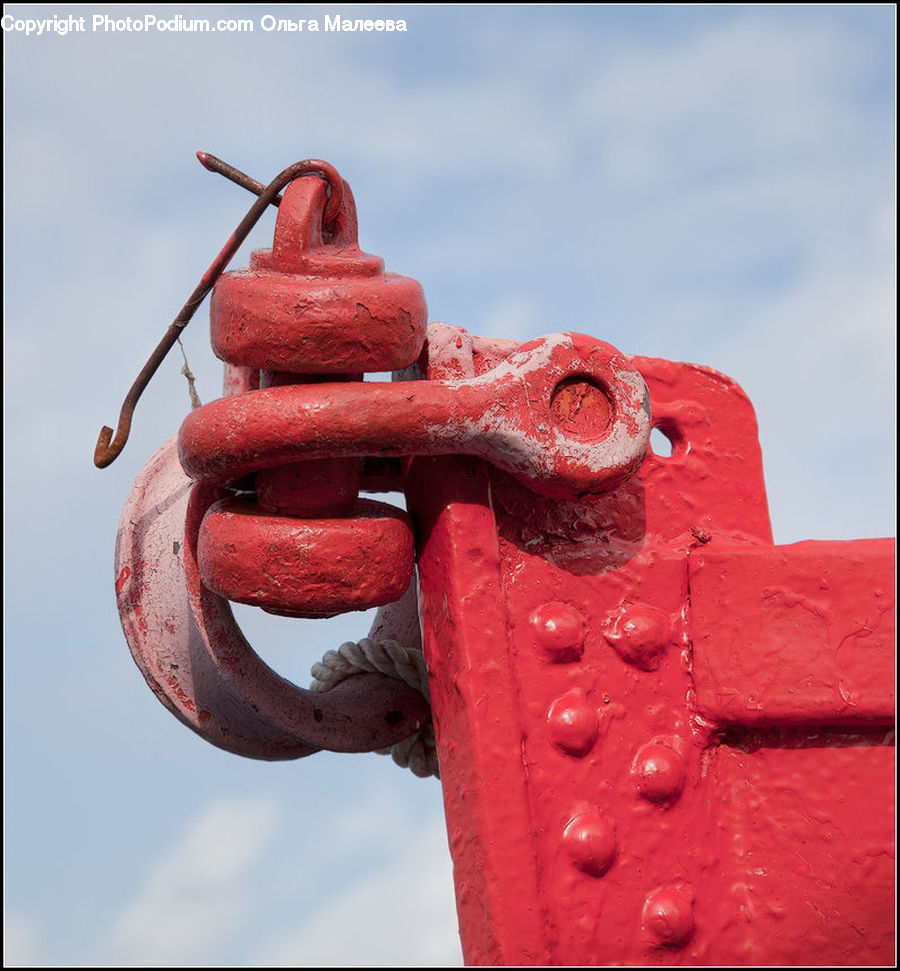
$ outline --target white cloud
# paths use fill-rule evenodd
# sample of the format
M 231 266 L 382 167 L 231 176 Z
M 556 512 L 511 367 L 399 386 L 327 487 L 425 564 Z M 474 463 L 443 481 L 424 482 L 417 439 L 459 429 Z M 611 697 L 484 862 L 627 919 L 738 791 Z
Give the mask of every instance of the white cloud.
M 126 906 L 108 933 L 103 951 L 108 959 L 126 965 L 182 964 L 209 960 L 216 946 L 227 943 L 239 932 L 249 904 L 242 883 L 257 862 L 272 833 L 276 815 L 274 807 L 264 800 L 236 799 L 216 802 L 191 821 L 175 844 L 167 849 L 151 866 L 134 900 Z
M 862 233 L 845 249 L 824 253 L 781 298 L 752 309 L 746 326 L 717 340 L 717 365 L 742 376 L 741 382 L 756 406 L 776 542 L 785 543 L 809 538 L 840 539 L 884 535 L 892 530 L 890 491 L 892 456 L 885 444 L 894 425 L 896 281 L 891 249 L 882 239 L 877 220 L 871 220 L 869 233 Z
M 326 902 L 321 909 L 297 927 L 260 946 L 248 963 L 254 966 L 386 966 L 459 966 L 462 962 L 456 919 L 455 901 L 444 820 L 438 818 L 405 835 L 402 853 Z M 377 839 L 377 821 L 370 812 L 358 815 L 355 823 L 364 827 Z M 443 860 L 444 866 L 435 866 L 436 860 Z
M 680 43 L 633 43 L 620 47 L 587 84 L 578 103 L 582 120 L 613 126 L 636 156 L 650 143 L 680 148 L 678 155 L 650 157 L 652 175 L 663 173 L 671 162 L 680 167 L 698 160 L 758 164 L 777 154 L 806 153 L 811 141 L 832 137 L 836 116 L 845 113 L 846 99 L 842 90 L 848 76 L 858 69 L 862 52 L 833 26 L 812 21 L 802 35 L 786 32 L 783 23 L 755 10 L 694 32 Z M 846 114 L 840 122 L 854 124 Z
M 17 913 L 6 913 L 4 923 L 4 967 L 15 967 L 20 966 L 31 967 L 40 963 L 40 941 L 38 928 L 35 922 L 29 918 Z
M 478 328 L 472 328 L 477 335 L 489 337 L 502 337 L 508 339 L 527 340 L 546 332 L 547 328 L 541 329 L 541 314 L 537 301 L 525 295 L 511 295 L 486 308 Z M 550 330 L 561 329 L 555 321 Z

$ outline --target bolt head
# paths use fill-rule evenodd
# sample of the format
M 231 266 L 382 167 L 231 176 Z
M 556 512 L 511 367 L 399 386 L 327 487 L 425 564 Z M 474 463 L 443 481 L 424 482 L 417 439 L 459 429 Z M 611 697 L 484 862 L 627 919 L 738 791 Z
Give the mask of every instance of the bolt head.
M 529 625 L 538 644 L 549 661 L 557 663 L 577 661 L 583 653 L 584 639 L 584 622 L 582 614 L 573 606 L 558 602 L 549 602 L 535 609 L 529 617 Z
M 670 616 L 659 609 L 646 605 L 633 604 L 625 606 L 603 632 L 605 639 L 626 663 L 644 670 L 654 670 L 659 666 L 662 656 L 672 640 L 672 620 Z
M 641 795 L 652 802 L 661 803 L 671 802 L 679 796 L 683 788 L 685 776 L 684 760 L 669 746 L 657 743 L 647 743 L 639 749 L 632 764 L 631 773 L 634 784 Z
M 548 733 L 552 742 L 566 754 L 577 757 L 583 757 L 590 751 L 597 739 L 599 728 L 599 720 L 596 710 L 588 704 L 583 692 L 579 689 L 574 689 L 557 699 L 550 707 L 547 718 Z
M 572 818 L 566 826 L 563 835 L 563 842 L 571 860 L 582 872 L 594 877 L 600 877 L 607 872 L 614 860 L 617 852 L 617 844 L 614 823 L 606 817 L 598 813 L 583 813 Z
M 685 945 L 693 934 L 695 927 L 693 915 L 693 894 L 686 885 L 674 885 L 657 889 L 646 898 L 642 913 L 642 929 L 646 937 L 656 946 L 671 947 L 680 947 Z

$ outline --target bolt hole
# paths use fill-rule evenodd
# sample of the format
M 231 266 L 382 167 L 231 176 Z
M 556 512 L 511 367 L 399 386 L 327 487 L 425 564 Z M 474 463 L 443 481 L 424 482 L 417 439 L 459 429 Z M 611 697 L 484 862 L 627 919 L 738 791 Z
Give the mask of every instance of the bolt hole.
M 650 441 L 650 447 L 653 454 L 661 458 L 668 458 L 672 457 L 674 448 L 673 438 L 660 427 L 655 427 L 651 430 Z
M 385 720 L 388 725 L 397 725 L 404 719 L 401 711 L 390 711 L 385 715 Z
M 324 716 L 322 711 L 318 709 L 313 709 L 313 715 L 315 722 L 321 722 Z

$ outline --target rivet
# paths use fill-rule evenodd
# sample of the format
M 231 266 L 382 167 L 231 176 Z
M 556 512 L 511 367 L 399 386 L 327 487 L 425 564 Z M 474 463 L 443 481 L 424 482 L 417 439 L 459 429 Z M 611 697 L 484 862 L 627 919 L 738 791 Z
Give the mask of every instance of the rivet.
M 623 607 L 602 632 L 606 640 L 625 662 L 645 670 L 652 670 L 658 667 L 662 655 L 672 640 L 672 626 L 671 617 L 659 609 L 645 605 L 632 604 Z
M 568 662 L 577 660 L 582 656 L 584 640 L 584 622 L 581 613 L 570 605 L 558 602 L 549 602 L 535 609 L 529 617 L 529 622 L 538 643 L 550 660 L 554 662 Z
M 658 946 L 679 947 L 687 943 L 695 929 L 693 914 L 693 894 L 689 888 L 683 885 L 674 885 L 657 889 L 646 898 L 642 913 L 642 929 L 646 937 Z
M 600 877 L 609 869 L 616 855 L 617 847 L 614 823 L 598 813 L 582 813 L 572 818 L 564 829 L 563 842 L 574 865 L 587 874 L 594 877 Z
M 673 801 L 679 796 L 684 785 L 685 769 L 683 759 L 670 746 L 652 742 L 644 745 L 638 750 L 631 767 L 631 773 L 634 784 L 643 797 L 653 802 L 662 803 Z
M 573 689 L 556 700 L 549 709 L 547 718 L 548 730 L 551 741 L 564 752 L 572 756 L 583 757 L 591 750 L 597 738 L 599 727 L 597 711 L 589 705 L 581 689 Z

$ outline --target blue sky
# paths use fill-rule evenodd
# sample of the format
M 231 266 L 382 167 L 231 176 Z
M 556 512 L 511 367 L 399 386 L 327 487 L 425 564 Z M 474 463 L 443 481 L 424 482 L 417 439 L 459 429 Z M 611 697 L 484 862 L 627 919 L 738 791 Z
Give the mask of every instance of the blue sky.
M 275 16 L 406 18 L 406 34 L 264 33 L 258 26 L 265 7 L 5 7 L 16 18 L 100 12 L 254 18 L 253 34 L 4 35 L 6 256 L 5 759 L 7 964 L 443 964 L 460 962 L 439 784 L 413 778 L 377 756 L 318 755 L 292 764 L 254 763 L 213 749 L 182 728 L 150 695 L 128 654 L 113 602 L 112 556 L 119 513 L 133 477 L 190 408 L 175 354 L 145 394 L 127 450 L 110 470 L 95 471 L 90 458 L 100 424 L 114 424 L 121 399 L 141 363 L 249 204 L 244 192 L 201 170 L 192 153 L 208 149 L 264 181 L 298 157 L 328 158 L 351 183 L 359 206 L 361 245 L 425 287 L 431 320 L 445 320 L 483 335 L 523 339 L 568 328 L 593 334 L 629 352 L 709 364 L 735 377 L 756 404 L 776 541 L 893 535 L 895 264 L 894 12 L 892 6 L 412 7 L 271 7 Z M 236 611 L 254 647 L 278 670 L 301 683 L 323 651 L 367 632 L 366 616 L 310 623 L 259 616 L 249 609 Z M 220 376 L 201 310 L 184 340 L 203 401 L 219 395 Z M 274 222 L 268 217 L 250 242 L 266 246 Z

